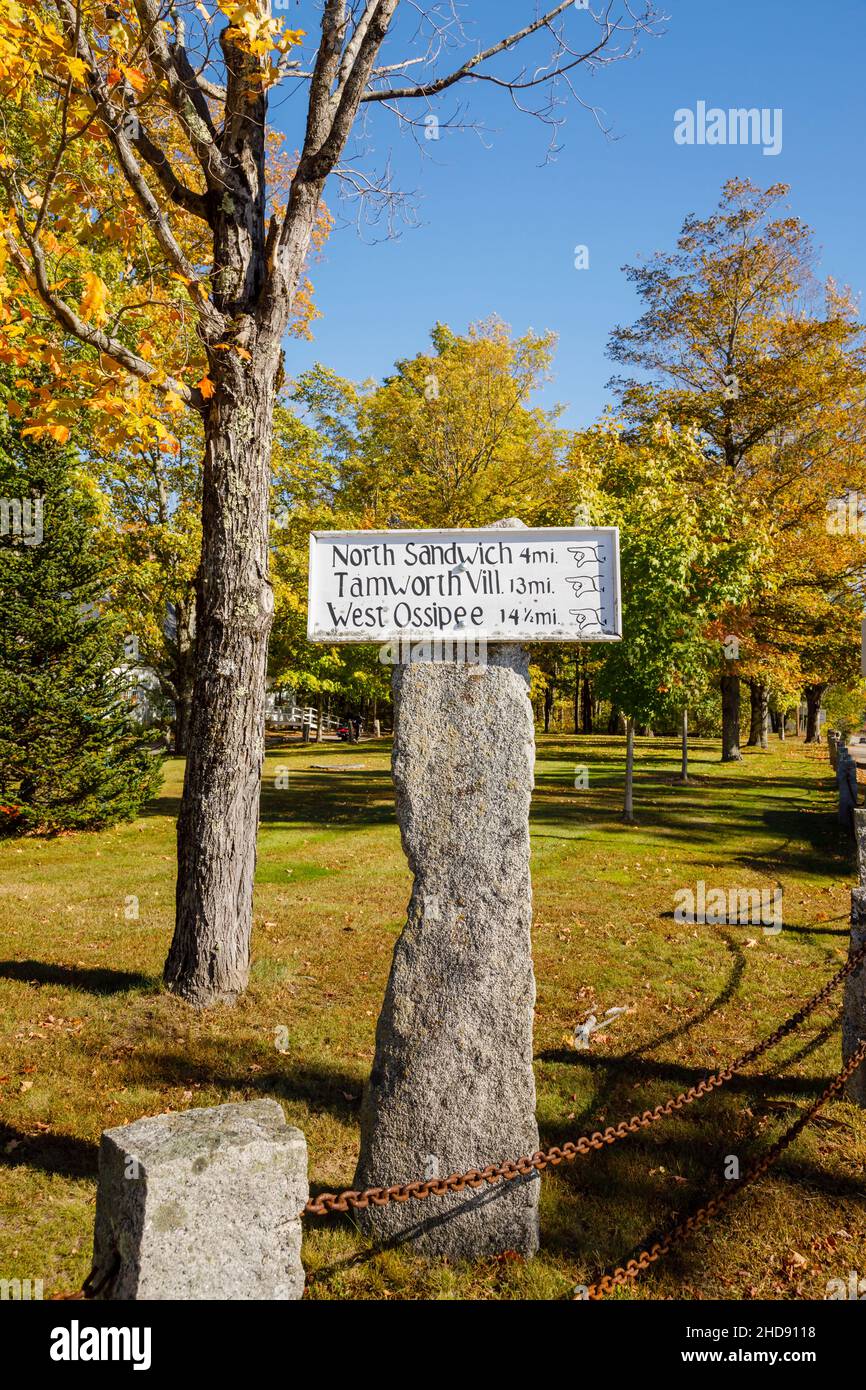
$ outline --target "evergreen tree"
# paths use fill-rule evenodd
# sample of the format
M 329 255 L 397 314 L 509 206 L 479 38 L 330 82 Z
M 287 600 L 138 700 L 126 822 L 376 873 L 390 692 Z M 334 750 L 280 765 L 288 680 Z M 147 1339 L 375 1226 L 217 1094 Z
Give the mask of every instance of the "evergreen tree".
M 159 763 L 130 717 L 128 695 L 124 688 L 122 627 L 108 601 L 112 582 L 96 544 L 93 502 L 76 478 L 76 458 L 71 448 L 26 439 L 6 410 L 15 400 L 0 403 L 0 833 L 96 828 L 134 817 L 159 786 Z

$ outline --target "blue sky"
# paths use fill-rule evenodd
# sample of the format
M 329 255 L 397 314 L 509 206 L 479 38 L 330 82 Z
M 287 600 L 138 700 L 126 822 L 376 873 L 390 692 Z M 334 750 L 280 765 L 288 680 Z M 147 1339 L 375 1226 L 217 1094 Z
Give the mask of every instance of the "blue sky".
M 587 112 L 571 102 L 556 162 L 544 164 L 548 133 L 537 121 L 514 110 L 506 94 L 479 83 L 461 90 L 472 116 L 487 127 L 483 142 L 473 132 L 442 133 L 440 140 L 424 142 L 425 158 L 385 111 L 375 114 L 367 170 L 391 160 L 396 184 L 416 191 L 417 226 L 388 241 L 382 227 L 360 236 L 354 225 L 337 226 L 312 274 L 321 317 L 314 326 L 314 342 L 288 342 L 287 369 L 293 376 L 318 360 L 354 379 L 383 376 L 396 359 L 423 350 L 437 318 L 462 332 L 470 322 L 497 313 L 518 333 L 530 328 L 557 332 L 556 378 L 541 400 L 566 404 L 565 423 L 579 427 L 597 418 L 609 398 L 604 385 L 614 370 L 604 351 L 612 325 L 635 320 L 640 307 L 620 268 L 643 253 L 672 248 L 685 213 L 710 213 L 725 179 L 738 174 L 761 184 L 790 183 L 789 207 L 813 227 L 820 252 L 819 272 L 863 290 L 866 119 L 862 59 L 866 35 L 866 0 L 834 0 L 833 6 L 799 0 L 658 0 L 669 17 L 663 37 L 643 40 L 641 55 L 577 80 L 580 96 L 602 107 L 616 140 L 606 139 Z M 782 108 L 782 152 L 767 157 L 758 146 L 680 146 L 674 142 L 674 112 L 703 100 L 710 107 Z M 483 44 L 524 23 L 534 12 L 534 0 L 474 0 L 467 8 Z M 274 114 L 297 146 L 300 107 L 293 100 Z M 574 269 L 574 247 L 588 246 L 589 270 Z M 595 32 L 588 15 L 569 15 L 574 40 L 583 26 Z M 444 120 L 455 104 L 447 99 L 437 109 Z M 339 212 L 335 186 L 329 184 L 328 201 Z

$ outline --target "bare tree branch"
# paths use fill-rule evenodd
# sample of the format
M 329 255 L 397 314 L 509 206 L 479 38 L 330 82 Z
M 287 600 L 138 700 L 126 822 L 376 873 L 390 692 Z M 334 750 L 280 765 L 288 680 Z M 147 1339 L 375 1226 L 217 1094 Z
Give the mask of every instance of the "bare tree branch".
M 324 139 L 318 142 L 318 148 L 310 148 L 306 142 L 296 176 L 301 181 L 310 180 L 318 182 L 332 171 L 348 138 L 375 60 L 398 4 L 398 0 L 368 0 L 363 17 L 363 34 L 356 48 L 353 64 L 343 74 L 335 93 L 324 92 L 323 82 L 319 84 L 320 109 L 315 112 L 316 134 L 325 123 L 323 118 L 333 110 L 333 117 Z M 344 10 L 342 0 L 327 0 L 323 31 L 328 9 Z M 314 110 L 314 94 L 311 90 L 310 109 L 312 119 Z M 330 58 L 322 72 L 322 79 L 332 64 Z
M 209 187 L 227 182 L 229 172 L 222 158 L 211 113 L 183 44 L 177 40 L 170 46 L 161 25 L 163 17 L 157 0 L 133 0 L 146 43 L 147 52 L 153 66 L 165 83 L 169 100 L 199 161 Z
M 573 6 L 573 0 L 562 0 L 559 4 L 523 27 L 477 53 L 449 74 L 419 85 L 368 90 L 362 97 L 363 102 L 402 99 L 414 99 L 434 96 L 467 77 L 488 80 L 502 86 L 512 86 L 516 84 L 477 71 L 480 66 L 496 56 L 513 48 L 538 31 L 550 26 L 558 17 Z M 578 55 L 569 66 L 588 61 L 593 57 L 609 42 L 615 27 L 606 21 L 604 33 L 598 44 L 584 54 Z M 542 80 L 550 80 L 554 73 L 547 73 Z

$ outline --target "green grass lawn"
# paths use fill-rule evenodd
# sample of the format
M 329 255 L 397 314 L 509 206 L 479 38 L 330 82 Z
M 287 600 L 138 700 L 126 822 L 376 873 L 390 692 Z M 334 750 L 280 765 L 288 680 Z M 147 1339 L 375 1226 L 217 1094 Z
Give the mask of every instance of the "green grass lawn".
M 313 1191 L 349 1186 L 357 1153 L 359 1104 L 393 946 L 402 925 L 410 881 L 394 820 L 388 743 L 269 748 L 264 780 L 251 988 L 239 1006 L 198 1015 L 161 992 L 160 974 L 174 919 L 174 835 L 183 766 L 169 761 L 162 795 L 139 821 L 105 833 L 0 843 L 0 1278 L 43 1278 L 46 1294 L 78 1287 L 90 1264 L 98 1138 L 103 1129 L 164 1111 L 271 1095 L 308 1137 Z M 834 790 L 824 750 L 789 742 L 723 767 L 715 741 L 694 742 L 691 785 L 677 784 L 678 748 L 672 740 L 638 740 L 635 828 L 620 824 L 624 751 L 622 739 L 540 737 L 532 818 L 538 1115 L 543 1147 L 615 1122 L 682 1090 L 769 1032 L 845 961 L 852 858 L 834 817 Z M 311 1298 L 557 1298 L 627 1259 L 674 1216 L 721 1186 L 726 1155 L 747 1163 L 799 1115 L 840 1066 L 839 993 L 802 1030 L 729 1085 L 675 1117 L 542 1177 L 542 1254 L 531 1263 L 505 1258 L 465 1267 L 370 1248 L 347 1217 L 309 1219 L 304 1254 Z M 866 1271 L 866 1114 L 837 1101 L 792 1145 L 767 1178 L 738 1197 L 726 1213 L 648 1273 L 623 1298 L 824 1297 L 828 1278 Z M 673 920 L 674 891 L 702 880 L 716 887 L 783 887 L 785 927 L 776 937 L 749 926 L 691 926 Z M 575 1052 L 568 1041 L 576 1021 L 615 1005 L 632 1007 L 589 1052 Z M 274 789 L 276 766 L 289 767 L 288 789 Z M 589 788 L 573 787 L 577 765 L 589 767 Z M 288 1052 L 274 1046 L 279 1027 L 288 1029 Z

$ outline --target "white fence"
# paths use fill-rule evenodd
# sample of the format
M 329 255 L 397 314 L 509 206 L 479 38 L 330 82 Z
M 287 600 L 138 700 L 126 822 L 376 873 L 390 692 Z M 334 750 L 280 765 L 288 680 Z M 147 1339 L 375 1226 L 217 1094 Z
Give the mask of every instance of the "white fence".
M 307 706 L 269 704 L 267 712 L 267 723 L 270 728 L 302 729 L 306 726 L 314 733 L 318 728 L 318 712 L 315 707 Z M 323 732 L 337 729 L 342 726 L 343 721 L 322 715 Z

